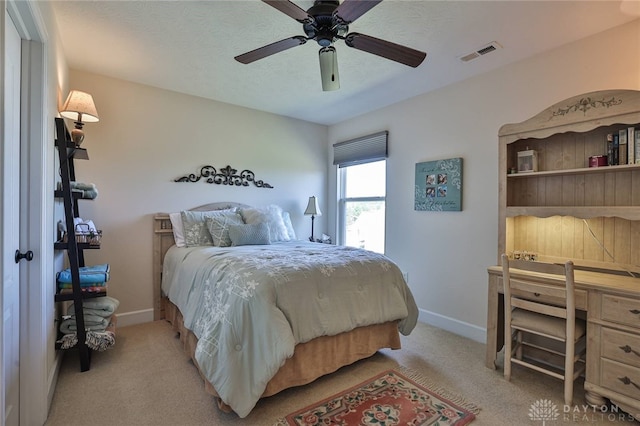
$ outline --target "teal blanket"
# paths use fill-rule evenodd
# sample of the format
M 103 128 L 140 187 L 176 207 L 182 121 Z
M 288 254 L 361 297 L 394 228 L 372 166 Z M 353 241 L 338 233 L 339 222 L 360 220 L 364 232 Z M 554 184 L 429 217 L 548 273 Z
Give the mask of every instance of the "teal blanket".
M 109 264 L 103 264 L 101 265 L 87 266 L 79 268 L 80 276 L 80 284 L 95 283 L 103 283 L 109 280 L 110 266 Z M 71 270 L 68 268 L 57 273 L 57 281 L 60 283 L 72 283 L 72 277 Z

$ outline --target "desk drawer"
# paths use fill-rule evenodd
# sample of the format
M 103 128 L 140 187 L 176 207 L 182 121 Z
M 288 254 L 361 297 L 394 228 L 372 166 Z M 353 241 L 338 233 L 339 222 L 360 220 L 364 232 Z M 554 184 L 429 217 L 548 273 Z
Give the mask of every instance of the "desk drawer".
M 640 300 L 617 296 L 614 295 L 602 294 L 602 320 L 609 321 L 634 327 L 640 328 Z
M 512 281 L 512 295 L 518 297 L 557 305 L 558 306 L 564 306 L 564 298 L 556 296 L 562 287 L 556 285 L 534 284 L 527 282 L 527 290 L 518 287 L 519 285 L 517 278 Z M 576 310 L 587 310 L 587 291 L 579 289 L 574 289 Z
M 601 359 L 602 381 L 602 386 L 616 392 L 630 397 L 636 399 L 640 399 L 640 369 L 603 358 Z
M 640 367 L 640 336 L 603 327 L 602 330 L 602 347 L 601 352 L 602 356 L 631 366 Z

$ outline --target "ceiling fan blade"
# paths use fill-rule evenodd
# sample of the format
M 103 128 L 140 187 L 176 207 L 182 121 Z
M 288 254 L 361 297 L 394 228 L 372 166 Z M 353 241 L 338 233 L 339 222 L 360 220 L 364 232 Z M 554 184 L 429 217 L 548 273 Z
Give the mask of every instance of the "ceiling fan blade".
M 382 1 L 383 0 L 344 0 L 333 13 L 346 24 L 350 24 Z
M 281 12 L 300 22 L 308 22 L 313 21 L 313 17 L 304 10 L 295 4 L 288 0 L 261 0 L 264 2 L 275 8 Z
M 234 58 L 238 61 L 244 64 L 248 64 L 263 58 L 306 43 L 307 39 L 302 36 L 296 36 L 278 41 L 251 51 L 237 56 Z
M 423 52 L 404 46 L 363 34 L 355 33 L 349 33 L 345 38 L 345 42 L 347 46 L 370 53 L 410 66 L 415 68 L 421 64 L 425 58 L 427 54 Z

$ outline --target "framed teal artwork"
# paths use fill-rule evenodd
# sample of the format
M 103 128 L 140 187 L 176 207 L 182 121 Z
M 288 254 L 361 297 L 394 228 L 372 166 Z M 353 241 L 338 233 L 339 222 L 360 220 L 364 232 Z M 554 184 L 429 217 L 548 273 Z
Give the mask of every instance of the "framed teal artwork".
M 415 202 L 414 209 L 417 211 L 462 211 L 462 158 L 453 158 L 441 160 L 416 163 L 415 172 Z

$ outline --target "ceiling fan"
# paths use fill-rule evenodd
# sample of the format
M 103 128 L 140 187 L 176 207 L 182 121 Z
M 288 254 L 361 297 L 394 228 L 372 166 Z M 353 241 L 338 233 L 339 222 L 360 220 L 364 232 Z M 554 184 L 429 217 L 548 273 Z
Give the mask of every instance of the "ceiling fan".
M 337 0 L 315 0 L 313 6 L 306 11 L 288 0 L 261 0 L 301 23 L 306 36 L 298 35 L 275 42 L 240 55 L 235 57 L 236 61 L 246 64 L 303 44 L 310 40 L 314 40 L 321 46 L 319 56 L 323 91 L 336 90 L 340 87 L 337 64 L 337 54 L 333 43 L 339 39 L 343 40 L 347 46 L 383 57 L 415 68 L 421 64 L 426 57 L 426 53 L 404 46 L 370 36 L 354 32 L 348 33 L 349 25 L 383 0 L 345 0 L 341 3 Z

